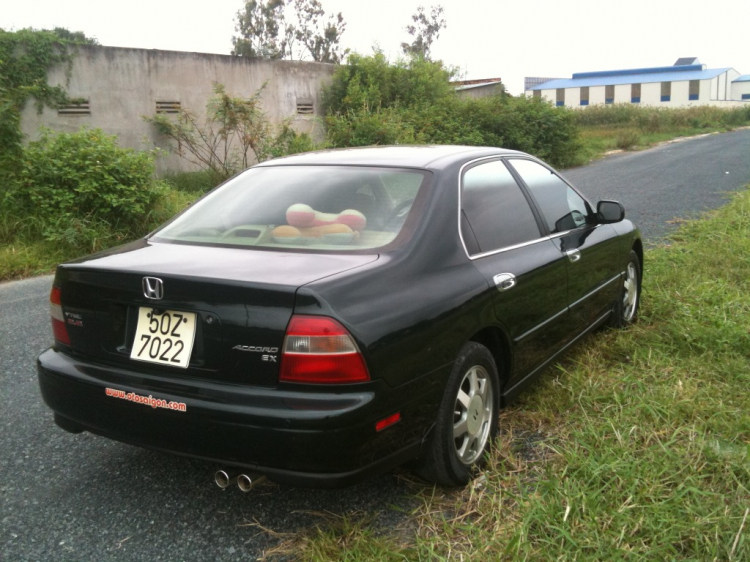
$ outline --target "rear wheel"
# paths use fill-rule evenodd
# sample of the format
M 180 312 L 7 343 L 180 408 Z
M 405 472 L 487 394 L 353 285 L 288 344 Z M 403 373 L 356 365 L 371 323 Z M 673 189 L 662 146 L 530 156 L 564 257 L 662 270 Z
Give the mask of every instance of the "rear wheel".
M 426 452 L 417 471 L 426 480 L 447 486 L 461 486 L 469 482 L 475 469 L 486 463 L 485 454 L 497 432 L 498 422 L 499 384 L 496 364 L 491 354 L 484 346 L 470 341 L 462 349 L 455 363 L 439 408 L 435 428 Z
M 617 328 L 625 327 L 635 322 L 637 318 L 638 308 L 640 303 L 641 285 L 641 266 L 639 258 L 635 251 L 630 251 L 630 259 L 626 268 L 620 296 L 614 306 L 610 326 Z

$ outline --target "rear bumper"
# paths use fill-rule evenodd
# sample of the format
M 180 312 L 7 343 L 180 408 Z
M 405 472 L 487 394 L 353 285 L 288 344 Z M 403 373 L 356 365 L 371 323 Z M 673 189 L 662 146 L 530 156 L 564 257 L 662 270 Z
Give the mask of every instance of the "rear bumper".
M 345 392 L 299 386 L 288 390 L 253 387 L 202 380 L 147 375 L 115 366 L 92 363 L 50 348 L 38 358 L 38 376 L 43 399 L 54 412 L 57 424 L 69 431 L 83 430 L 131 444 L 260 472 L 281 483 L 296 485 L 330 487 L 345 486 L 403 463 L 417 456 L 423 439 L 434 418 L 439 385 L 418 381 L 408 389 L 392 389 L 379 380 L 349 388 Z M 397 411 L 402 415 L 400 422 L 380 432 L 375 432 L 375 423 Z

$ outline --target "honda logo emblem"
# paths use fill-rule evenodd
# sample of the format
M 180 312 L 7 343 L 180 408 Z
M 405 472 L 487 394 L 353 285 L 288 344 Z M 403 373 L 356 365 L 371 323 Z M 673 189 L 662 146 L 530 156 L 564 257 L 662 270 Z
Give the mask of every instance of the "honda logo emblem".
M 142 286 L 144 295 L 147 299 L 160 300 L 163 298 L 163 283 L 161 279 L 153 277 L 143 277 L 142 282 Z

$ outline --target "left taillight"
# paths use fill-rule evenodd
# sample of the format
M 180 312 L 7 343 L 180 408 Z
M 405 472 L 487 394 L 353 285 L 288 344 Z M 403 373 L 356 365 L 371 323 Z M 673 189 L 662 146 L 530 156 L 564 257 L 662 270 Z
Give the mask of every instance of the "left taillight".
M 281 361 L 281 371 L 279 377 L 280 381 L 320 384 L 356 383 L 369 381 L 370 377 L 363 358 L 350 333 L 337 321 L 329 317 L 296 315 L 292 317 L 287 329 Z
M 61 344 L 70 345 L 70 341 L 65 322 L 61 304 L 61 290 L 58 286 L 53 286 L 50 295 L 50 312 L 54 339 Z

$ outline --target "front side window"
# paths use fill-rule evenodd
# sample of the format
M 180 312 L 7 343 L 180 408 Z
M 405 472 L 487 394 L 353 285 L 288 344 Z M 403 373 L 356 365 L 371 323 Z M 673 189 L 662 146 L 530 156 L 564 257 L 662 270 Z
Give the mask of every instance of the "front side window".
M 465 172 L 462 179 L 461 206 L 463 216 L 466 220 L 462 228 L 462 235 L 470 254 L 484 253 L 534 240 L 540 238 L 540 231 L 529 204 L 515 180 L 503 162 L 498 160 L 474 166 Z M 474 239 L 477 244 L 470 244 Z
M 571 230 L 585 225 L 590 212 L 584 199 L 558 176 L 546 167 L 530 160 L 512 159 L 511 163 L 528 187 L 541 210 L 549 229 L 552 234 Z
M 368 250 L 392 245 L 411 219 L 413 202 L 423 196 L 429 173 L 410 170 L 337 166 L 277 166 L 253 168 L 239 175 L 208 195 L 179 217 L 155 233 L 154 241 L 225 246 L 244 246 L 257 248 L 338 251 Z

